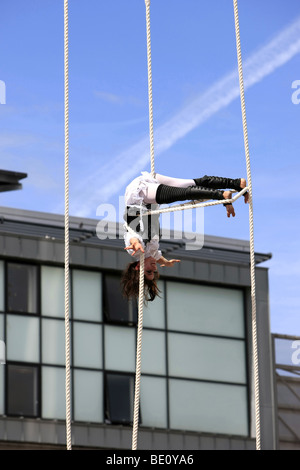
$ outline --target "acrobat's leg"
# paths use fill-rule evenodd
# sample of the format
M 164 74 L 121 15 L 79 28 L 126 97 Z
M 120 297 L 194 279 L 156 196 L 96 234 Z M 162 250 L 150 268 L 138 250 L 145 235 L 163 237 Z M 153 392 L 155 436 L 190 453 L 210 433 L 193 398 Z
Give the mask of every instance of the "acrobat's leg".
M 144 195 L 144 202 L 147 204 L 169 204 L 175 202 L 192 200 L 207 199 L 211 199 L 220 200 L 224 199 L 224 191 L 207 188 L 199 187 L 194 185 L 186 187 L 180 187 L 170 186 L 163 184 L 148 183 L 147 188 L 143 191 Z M 227 190 L 226 195 L 229 193 Z
M 165 176 L 160 174 L 156 174 L 156 178 L 159 183 L 169 186 L 172 186 L 182 188 L 187 188 L 187 187 L 195 185 L 195 180 L 193 179 L 173 178 L 174 177 Z M 198 185 L 201 186 L 206 186 L 204 185 Z
M 196 185 L 199 186 L 204 186 L 209 188 L 218 189 L 226 189 L 224 188 L 233 189 L 239 191 L 242 189 L 241 182 L 241 178 L 234 179 L 222 177 L 204 175 L 203 177 L 194 179 Z

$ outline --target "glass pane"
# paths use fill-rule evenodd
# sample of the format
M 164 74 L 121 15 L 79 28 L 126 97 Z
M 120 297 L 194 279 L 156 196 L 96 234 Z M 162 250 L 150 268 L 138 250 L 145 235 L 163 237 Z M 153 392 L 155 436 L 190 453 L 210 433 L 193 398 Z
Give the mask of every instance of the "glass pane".
M 127 300 L 123 298 L 121 291 L 120 280 L 119 276 L 105 274 L 104 279 L 104 311 L 107 321 L 113 322 L 132 323 L 137 323 L 137 305 L 136 301 L 132 301 L 128 302 Z
M 8 309 L 10 312 L 37 313 L 37 266 L 13 263 L 7 263 L 7 295 Z
M 245 348 L 244 341 L 219 338 L 214 338 L 173 333 L 168 333 L 169 360 L 169 375 L 210 380 L 242 383 L 246 383 L 246 371 Z
M 103 381 L 102 372 L 96 372 L 77 370 L 74 373 L 74 398 L 75 420 L 90 422 L 103 422 Z
M 230 434 L 248 436 L 247 399 L 247 390 L 245 386 L 239 386 L 188 381 L 171 379 L 169 383 L 170 411 L 170 427 L 173 429 L 181 429 L 202 432 Z
M 0 365 L 3 364 L 5 364 L 6 360 L 6 346 L 5 342 L 4 323 L 4 314 L 0 314 Z
M 65 419 L 66 414 L 65 385 L 65 368 L 43 367 L 42 370 L 42 417 L 48 419 L 46 418 L 55 419 Z
M 82 270 L 74 270 L 73 273 L 72 283 L 74 307 L 73 314 L 75 319 L 79 319 L 102 322 L 102 308 L 101 304 L 102 298 L 102 285 L 101 274 Z
M 135 371 L 136 345 L 136 337 L 134 328 L 113 326 L 105 326 L 105 369 L 124 371 L 132 372 Z
M 65 363 L 65 324 L 63 320 L 58 320 L 42 319 L 42 362 L 44 363 L 64 365 Z
M 144 426 L 163 428 L 167 428 L 167 404 L 166 379 L 141 376 L 141 424 Z
M 167 282 L 167 289 L 168 327 L 171 330 L 187 331 L 197 333 L 213 334 L 233 337 L 244 338 L 245 333 L 244 328 L 244 303 L 243 292 L 240 290 L 208 286 L 195 285 L 185 284 L 177 282 Z
M 0 414 L 4 414 L 4 404 L 5 396 L 4 391 L 5 377 L 4 373 L 5 369 L 4 365 L 6 361 L 6 349 L 4 331 L 4 314 L 0 314 Z
M 7 370 L 7 411 L 9 415 L 25 416 L 38 417 L 39 396 L 38 393 L 39 388 L 38 373 L 38 368 L 34 367 L 17 365 L 8 365 Z
M 4 311 L 4 262 L 2 261 L 0 261 L 0 311 Z
M 106 374 L 106 418 L 110 423 L 119 424 L 128 424 L 133 422 L 133 408 L 134 386 L 134 377 L 132 376 L 117 374 Z
M 28 317 L 17 315 L 7 315 L 7 360 L 16 361 L 39 362 L 39 318 Z
M 144 373 L 159 374 L 166 375 L 166 358 L 165 333 L 157 331 L 143 330 L 142 347 L 142 370 Z
M 6 414 L 5 413 L 5 375 L 4 373 L 5 369 L 3 365 L 1 366 L 0 367 L 0 415 Z
M 65 285 L 64 272 L 64 268 L 44 266 L 42 266 L 41 271 L 41 295 L 42 315 L 48 316 L 59 317 L 65 317 L 65 296 L 64 291 Z
M 76 366 L 94 368 L 102 368 L 102 326 L 100 325 L 87 324 L 74 322 L 73 326 L 74 330 L 74 365 Z
M 164 284 L 162 281 L 158 281 L 158 286 L 160 290 L 160 297 L 156 297 L 153 302 L 148 302 L 147 305 L 144 305 L 143 316 L 143 325 L 146 327 L 158 328 L 163 329 L 165 328 L 165 301 Z

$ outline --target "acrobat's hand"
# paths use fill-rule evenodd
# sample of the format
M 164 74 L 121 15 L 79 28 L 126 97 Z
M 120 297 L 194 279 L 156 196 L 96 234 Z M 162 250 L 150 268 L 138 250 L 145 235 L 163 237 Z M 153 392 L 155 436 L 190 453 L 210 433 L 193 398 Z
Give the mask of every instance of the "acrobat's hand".
M 232 204 L 226 204 L 227 217 L 231 217 L 229 216 L 235 217 L 235 212 L 234 208 Z
M 158 261 L 160 265 L 160 266 L 165 267 L 173 267 L 175 263 L 179 263 L 181 261 L 177 259 L 168 260 L 164 258 L 163 258 Z M 161 262 L 159 261 L 161 260 Z
M 225 205 L 227 213 L 227 217 L 231 217 L 229 216 L 235 217 L 235 211 L 233 205 L 230 203 L 226 203 L 223 205 Z M 223 195 L 224 199 L 231 199 L 232 197 L 232 193 L 229 191 L 224 191 Z
M 127 247 L 123 248 L 126 250 L 133 250 L 133 253 L 130 254 L 133 256 L 139 251 L 142 251 L 140 252 L 144 253 L 144 251 L 143 247 L 141 243 L 138 239 L 133 238 L 133 239 L 130 240 L 131 244 Z

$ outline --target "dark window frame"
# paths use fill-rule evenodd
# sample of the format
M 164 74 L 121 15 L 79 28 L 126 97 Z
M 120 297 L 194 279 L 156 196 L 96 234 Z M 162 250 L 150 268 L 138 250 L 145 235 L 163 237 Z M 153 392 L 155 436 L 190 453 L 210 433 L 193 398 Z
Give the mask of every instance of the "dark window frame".
M 12 361 L 5 364 L 5 413 L 7 416 L 16 417 L 33 418 L 35 419 L 40 418 L 41 414 L 41 366 L 40 364 L 24 362 L 14 362 Z M 33 410 L 36 406 L 36 412 L 34 413 L 24 413 L 14 412 L 9 409 L 10 408 L 9 399 L 11 396 L 9 388 L 9 367 L 16 367 L 26 369 L 35 369 L 36 373 L 36 388 L 35 392 L 37 397 L 37 402 L 35 406 L 33 402 Z
M 5 303 L 4 301 L 5 308 L 5 312 L 8 313 L 23 315 L 27 315 L 40 316 L 41 314 L 41 282 L 40 265 L 36 263 L 32 263 L 21 260 L 17 260 L 14 259 L 5 261 L 5 283 L 4 287 Z M 10 308 L 9 299 L 9 265 L 29 266 L 35 269 L 36 274 L 35 275 L 35 310 L 34 312 L 18 310 Z
M 135 373 L 130 373 L 118 371 L 104 371 L 104 379 L 103 383 L 104 391 L 103 395 L 104 403 L 104 421 L 106 424 L 117 425 L 128 425 L 132 426 L 133 422 L 134 401 L 135 385 Z M 108 381 L 109 381 L 109 377 L 122 377 L 128 380 L 129 389 L 127 397 L 125 397 L 125 402 L 127 398 L 127 408 L 126 413 L 128 417 L 123 418 L 117 417 L 112 416 L 112 412 L 111 408 L 115 405 L 116 401 L 112 402 L 113 398 L 109 395 L 114 391 L 109 390 L 110 385 Z M 143 423 L 142 422 L 141 415 L 141 410 L 139 406 L 139 424 Z M 130 387 L 132 387 L 132 392 L 130 397 Z M 120 400 L 118 397 L 118 404 L 120 404 Z M 118 391 L 120 391 L 120 387 L 118 387 Z M 116 415 L 119 413 L 115 411 Z M 124 399 L 124 394 L 122 396 Z
M 137 325 L 138 321 L 138 309 L 137 300 L 133 299 L 128 301 L 122 297 L 121 288 L 121 277 L 119 273 L 113 273 L 109 271 L 102 271 L 102 301 L 103 323 L 109 324 L 120 325 Z M 109 278 L 115 278 L 117 285 L 118 283 L 118 292 L 119 300 L 121 300 L 121 304 L 122 308 L 127 310 L 125 315 L 116 315 L 116 317 L 112 316 L 109 310 L 113 306 L 109 305 L 108 292 L 106 284 Z

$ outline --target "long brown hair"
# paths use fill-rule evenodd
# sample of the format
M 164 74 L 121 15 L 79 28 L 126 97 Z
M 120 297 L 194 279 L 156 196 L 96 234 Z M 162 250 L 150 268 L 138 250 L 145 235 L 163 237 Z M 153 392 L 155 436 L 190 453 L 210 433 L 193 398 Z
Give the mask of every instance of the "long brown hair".
M 121 279 L 121 284 L 123 296 L 129 300 L 129 299 L 133 297 L 138 298 L 139 292 L 139 272 L 136 268 L 138 261 L 130 263 L 123 272 Z M 155 272 L 153 280 L 148 280 L 145 276 L 144 283 L 144 292 L 146 301 L 153 301 L 157 295 L 158 296 L 160 291 L 157 285 L 157 281 L 159 278 L 159 272 Z

